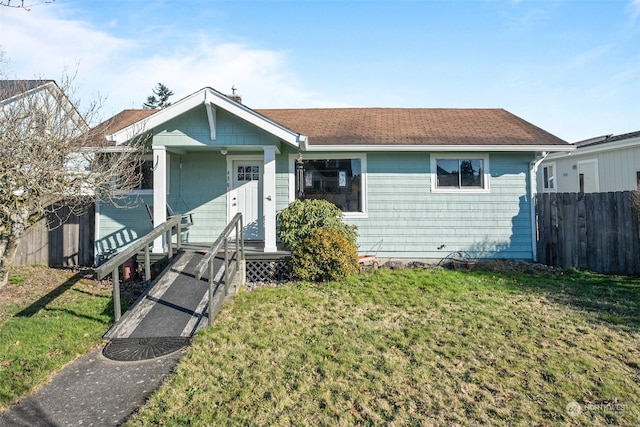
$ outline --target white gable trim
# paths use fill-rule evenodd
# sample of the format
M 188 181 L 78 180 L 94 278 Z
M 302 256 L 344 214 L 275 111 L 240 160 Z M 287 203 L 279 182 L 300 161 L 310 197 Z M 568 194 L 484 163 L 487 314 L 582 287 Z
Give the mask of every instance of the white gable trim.
M 211 138 L 215 140 L 215 108 L 220 108 L 250 123 L 288 143 L 297 148 L 305 137 L 288 129 L 247 107 L 230 99 L 221 93 L 209 88 L 204 88 L 145 119 L 139 121 L 110 135 L 107 139 L 121 145 L 134 137 L 150 130 L 203 104 L 207 106 L 208 119 L 211 127 Z
M 568 155 L 577 156 L 598 154 L 604 152 L 632 148 L 640 146 L 640 137 L 632 137 L 632 138 L 611 142 L 599 143 L 592 146 L 580 147 L 575 147 L 573 153 L 556 153 L 548 156 L 546 160 L 555 160 L 563 158 Z
M 213 103 L 207 102 L 205 100 L 205 103 L 207 114 L 210 130 L 210 139 L 213 141 L 217 140 L 216 139 L 216 112 L 215 107 L 211 104 Z
M 90 129 L 84 118 L 55 81 L 51 80 L 52 81 L 43 81 L 43 83 L 29 90 L 17 94 L 9 98 L 2 100 L 0 98 L 0 104 L 5 105 L 9 105 L 23 99 L 41 92 L 47 92 L 52 100 L 60 100 L 60 107 L 64 110 L 67 115 L 69 120 L 77 125 L 78 129 L 78 132 L 83 133 Z

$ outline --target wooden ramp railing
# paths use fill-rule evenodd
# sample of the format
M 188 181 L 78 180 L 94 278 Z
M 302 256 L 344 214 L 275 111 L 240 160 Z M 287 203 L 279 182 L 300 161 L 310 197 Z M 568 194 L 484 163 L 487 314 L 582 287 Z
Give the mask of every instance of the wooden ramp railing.
M 132 257 L 144 249 L 145 267 L 145 280 L 150 281 L 151 274 L 150 249 L 150 244 L 157 238 L 165 234 L 168 247 L 168 255 L 171 259 L 174 255 L 172 238 L 172 234 L 174 227 L 176 230 L 176 249 L 180 251 L 180 246 L 182 238 L 182 233 L 181 216 L 178 215 L 155 228 L 149 233 L 136 241 L 118 253 L 96 269 L 97 277 L 99 280 L 111 274 L 113 285 L 114 315 L 116 323 L 120 319 L 121 313 L 119 275 L 119 267 Z
M 239 270 L 241 273 L 241 280 L 243 285 L 246 278 L 246 271 L 244 250 L 243 227 L 242 215 L 239 213 L 232 219 L 195 268 L 194 275 L 199 281 L 208 268 L 209 274 L 209 302 L 208 325 L 211 326 L 214 318 L 218 313 L 231 284 Z M 213 269 L 214 265 L 213 260 L 224 246 L 224 275 L 216 282 Z M 235 233 L 235 250 L 232 254 L 229 250 L 229 238 L 234 231 Z M 223 285 L 224 295 L 217 294 L 218 297 L 214 299 L 214 291 L 220 288 L 221 283 Z

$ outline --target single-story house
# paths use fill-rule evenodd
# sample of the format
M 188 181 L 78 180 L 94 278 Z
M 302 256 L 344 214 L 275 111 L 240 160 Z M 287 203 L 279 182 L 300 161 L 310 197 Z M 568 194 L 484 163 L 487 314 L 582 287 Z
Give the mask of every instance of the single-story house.
M 96 246 L 97 262 L 165 221 L 169 205 L 175 212 L 190 213 L 193 223 L 186 232 L 187 243 L 212 243 L 237 211 L 245 217 L 245 239 L 257 241 L 264 252 L 278 251 L 276 214 L 297 198 L 320 198 L 332 201 L 343 211 L 345 221 L 358 227 L 360 253 L 375 253 L 380 259 L 415 259 L 436 260 L 461 251 L 474 258 L 534 259 L 536 251 L 534 203 L 536 169 L 543 153 L 572 150 L 572 145 L 502 109 L 359 108 L 275 109 L 255 110 L 214 89 L 204 88 L 161 110 L 126 110 L 115 117 L 105 136 L 114 146 L 124 146 L 134 137 L 148 132 L 152 139 L 147 164 L 149 175 L 131 195 L 141 200 L 137 208 L 121 209 L 102 203 L 96 209 Z M 163 252 L 162 241 L 157 241 L 152 250 Z M 296 173 L 296 164 L 302 164 L 303 171 Z M 153 225 L 145 208 L 152 210 Z
M 615 135 L 607 135 L 576 142 L 574 151 L 568 152 L 558 152 L 549 154 L 541 164 L 538 176 L 538 187 L 541 192 L 560 192 L 589 193 L 627 191 L 636 190 L 640 184 L 640 130 L 630 133 Z

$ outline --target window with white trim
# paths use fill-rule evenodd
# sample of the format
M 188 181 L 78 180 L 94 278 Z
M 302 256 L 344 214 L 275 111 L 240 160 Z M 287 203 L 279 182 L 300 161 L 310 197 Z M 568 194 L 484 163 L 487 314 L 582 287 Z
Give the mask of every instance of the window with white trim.
M 343 211 L 347 217 L 359 214 L 364 214 L 366 210 L 366 191 L 365 187 L 366 159 L 364 155 L 313 155 L 305 154 L 302 161 L 303 169 L 301 174 L 296 174 L 294 161 L 294 178 L 303 180 L 296 187 L 301 191 L 293 197 L 301 200 L 312 199 L 321 199 L 330 201 Z
M 442 155 L 435 154 L 431 156 L 432 178 L 432 191 L 437 192 L 489 192 L 489 160 L 488 156 L 475 154 L 465 155 L 442 154 Z
M 550 164 L 542 166 L 543 180 L 543 192 L 556 192 L 556 179 L 555 175 L 556 171 L 556 167 L 555 163 Z

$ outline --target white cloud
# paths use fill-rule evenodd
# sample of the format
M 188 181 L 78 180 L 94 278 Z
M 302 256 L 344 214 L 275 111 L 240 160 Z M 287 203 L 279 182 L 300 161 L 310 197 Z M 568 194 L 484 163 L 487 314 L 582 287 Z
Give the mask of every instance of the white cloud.
M 256 49 L 240 44 L 227 43 L 213 44 L 202 35 L 199 43 L 190 47 L 187 51 L 138 58 L 125 65 L 119 73 L 125 76 L 112 86 L 111 96 L 125 100 L 126 106 L 139 108 L 157 82 L 161 82 L 175 92 L 174 101 L 207 86 L 229 94 L 233 85 L 237 87 L 247 105 L 257 108 L 263 107 L 296 106 L 313 104 L 316 97 L 314 93 L 303 89 L 295 72 L 288 69 L 286 53 Z
M 131 46 L 131 42 L 92 28 L 80 21 L 67 19 L 56 15 L 53 8 L 34 8 L 29 12 L 19 9 L 1 8 L 0 13 L 0 38 L 3 48 L 16 69 L 15 73 L 17 78 L 48 77 L 59 75 L 65 67 L 71 67 L 78 63 L 87 71 L 104 67 L 110 56 Z M 65 8 L 55 9 L 56 13 L 65 12 Z
M 635 21 L 640 15 L 640 0 L 632 0 L 630 4 L 629 3 L 629 8 L 631 12 L 632 20 Z
M 111 21 L 102 29 L 97 29 L 82 21 L 66 18 L 73 12 L 63 7 L 34 9 L 30 12 L 19 10 L 0 10 L 0 40 L 11 65 L 8 76 L 27 79 L 37 77 L 59 79 L 65 69 L 75 70 L 77 64 L 78 78 L 75 83 L 81 86 L 79 95 L 84 102 L 93 101 L 99 97 L 106 97 L 102 115 L 106 118 L 126 108 L 140 108 L 157 83 L 161 82 L 175 92 L 174 101 L 207 86 L 229 93 L 232 85 L 236 86 L 248 106 L 256 108 L 305 107 L 328 105 L 317 94 L 303 88 L 297 72 L 291 68 L 286 52 L 254 48 L 248 45 L 214 40 L 206 33 L 190 34 L 185 30 L 173 46 L 167 44 L 167 40 L 147 39 L 141 34 L 139 39 L 124 39 L 108 32 L 116 30 L 116 21 Z

